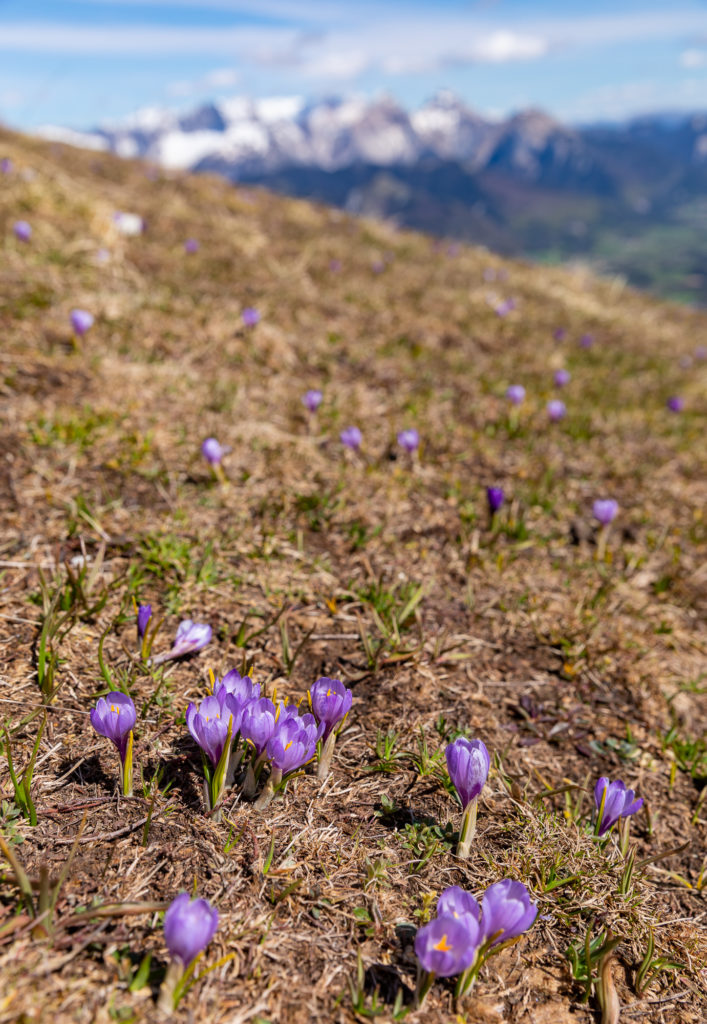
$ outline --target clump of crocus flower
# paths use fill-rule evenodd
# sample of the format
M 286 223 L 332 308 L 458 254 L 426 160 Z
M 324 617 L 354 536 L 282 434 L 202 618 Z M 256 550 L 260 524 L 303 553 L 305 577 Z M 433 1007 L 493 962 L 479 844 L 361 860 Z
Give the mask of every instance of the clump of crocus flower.
M 202 751 L 205 780 L 205 793 L 209 810 L 215 810 L 226 786 L 232 751 L 232 740 L 239 730 L 244 708 L 236 697 L 225 688 L 221 687 L 218 691 L 204 699 L 198 707 L 193 702 L 189 704 L 186 713 L 186 724 L 192 736 Z
M 683 411 L 685 407 L 685 400 L 680 396 L 675 395 L 669 397 L 666 402 L 666 406 L 668 410 L 674 413 L 679 413 Z
M 566 416 L 567 409 L 565 403 L 559 399 L 551 399 L 546 406 L 546 411 L 551 422 L 558 422 Z
M 494 486 L 491 486 L 486 488 L 487 502 L 492 519 L 504 504 L 505 496 L 503 488 Z
M 192 899 L 183 891 L 172 902 L 164 915 L 164 932 L 165 942 L 171 958 L 171 962 L 160 990 L 158 1008 L 171 1017 L 186 989 L 198 958 L 209 944 L 219 925 L 218 911 L 205 899 Z
M 468 858 L 476 827 L 478 798 L 486 782 L 490 767 L 490 758 L 487 748 L 481 740 L 471 740 L 461 737 L 446 746 L 445 755 L 450 779 L 458 794 L 462 808 L 462 819 L 457 854 L 460 858 Z
M 69 318 L 74 334 L 78 338 L 83 337 L 93 325 L 95 321 L 93 316 L 90 312 L 79 308 L 71 310 Z
M 345 447 L 353 451 L 358 452 L 362 443 L 362 434 L 360 430 L 357 426 L 350 426 L 343 429 L 340 434 L 340 441 Z
M 353 693 L 339 680 L 321 676 L 310 688 L 308 692 L 309 705 L 316 720 L 324 728 L 321 737 L 323 745 L 320 750 L 319 756 L 318 777 L 323 780 L 329 773 L 336 740 L 352 704 Z
M 571 378 L 570 372 L 564 368 L 560 368 L 555 371 L 554 376 L 554 383 L 556 387 L 561 388 L 566 386 L 569 382 Z
M 316 413 L 323 400 L 323 394 L 321 390 L 317 389 L 309 389 L 302 398 L 302 402 L 309 413 L 313 415 Z
M 209 643 L 212 637 L 212 627 L 207 624 L 194 622 L 187 618 L 179 624 L 173 645 L 170 650 L 150 659 L 150 664 L 158 665 L 170 660 L 174 660 L 197 652 Z
M 525 388 L 521 385 L 515 384 L 517 385 L 510 385 L 506 391 L 506 398 L 510 401 L 512 405 L 516 406 L 520 405 L 524 401 L 526 394 Z
M 13 231 L 16 238 L 23 243 L 27 243 L 30 241 L 32 234 L 32 227 L 26 220 L 18 220 L 13 226 Z
M 415 941 L 415 950 L 419 965 L 417 992 L 417 1004 L 421 1007 L 435 977 L 459 976 L 455 991 L 458 998 L 469 991 L 485 961 L 523 933 L 532 925 L 537 915 L 537 906 L 531 902 L 527 888 L 522 883 L 509 879 L 504 879 L 488 887 L 483 896 L 481 907 L 471 894 L 455 885 L 443 891 L 438 900 L 436 918 L 418 930 Z
M 600 777 L 596 784 L 594 793 L 596 809 L 595 829 L 594 835 L 601 838 L 606 835 L 620 819 L 630 817 L 643 807 L 643 798 L 636 799 L 634 791 L 627 788 L 621 779 L 611 783 L 607 777 Z
M 253 307 L 246 307 L 242 313 L 242 321 L 245 327 L 251 328 L 256 326 L 259 322 L 261 318 L 259 311 Z
M 111 691 L 104 697 L 99 698 L 95 708 L 90 711 L 90 720 L 96 732 L 112 741 L 116 747 L 119 755 L 121 768 L 121 783 L 123 795 L 132 797 L 133 765 L 133 730 L 136 720 L 136 710 L 132 699 L 127 695 L 119 691 Z
M 420 443 L 420 439 L 418 431 L 414 428 L 408 428 L 401 431 L 397 434 L 397 441 L 399 446 L 406 452 L 411 455 L 417 451 Z

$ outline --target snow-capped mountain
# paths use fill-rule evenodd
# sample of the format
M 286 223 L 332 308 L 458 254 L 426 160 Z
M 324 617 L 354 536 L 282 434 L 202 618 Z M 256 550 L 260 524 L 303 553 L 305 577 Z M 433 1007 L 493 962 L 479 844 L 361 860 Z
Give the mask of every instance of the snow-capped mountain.
M 453 93 L 443 91 L 417 109 L 409 112 L 389 96 L 338 98 L 309 102 L 299 96 L 253 100 L 242 96 L 207 104 L 183 113 L 152 107 L 86 133 L 51 127 L 39 133 L 56 141 L 148 159 L 168 169 L 218 172 L 232 181 L 260 184 L 280 192 L 331 203 L 356 214 L 386 218 L 415 229 L 479 242 L 504 253 L 572 258 L 613 250 L 623 254 L 612 264 L 639 284 L 673 288 L 672 247 L 656 243 L 658 231 L 683 241 L 678 263 L 685 268 L 677 295 L 697 295 L 707 303 L 705 238 L 698 216 L 707 195 L 707 115 L 644 117 L 625 124 L 569 127 L 538 110 L 526 110 L 499 122 L 482 117 Z M 648 268 L 634 239 L 649 238 L 659 257 Z

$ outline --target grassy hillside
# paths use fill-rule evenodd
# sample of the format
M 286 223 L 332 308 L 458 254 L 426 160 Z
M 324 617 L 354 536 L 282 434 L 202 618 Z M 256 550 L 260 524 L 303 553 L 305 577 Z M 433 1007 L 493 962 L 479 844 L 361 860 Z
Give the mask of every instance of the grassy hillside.
M 586 1000 L 585 940 L 620 940 L 602 972 L 631 1022 L 701 1022 L 707 992 L 705 663 L 707 456 L 705 439 L 707 317 L 579 273 L 503 261 L 478 249 L 441 250 L 428 239 L 210 178 L 157 175 L 136 164 L 0 134 L 0 151 L 14 166 L 0 181 L 0 320 L 3 342 L 0 357 L 0 718 L 5 724 L 0 772 L 0 833 L 19 871 L 0 858 L 0 1021 L 157 1021 L 156 997 L 167 963 L 160 913 L 180 890 L 195 891 L 218 907 L 221 923 L 202 963 L 213 970 L 186 995 L 173 1020 L 288 1022 L 378 1020 L 547 1024 L 600 1020 L 596 985 Z M 184 723 L 185 706 L 210 692 L 209 674 L 246 667 L 264 692 L 299 701 L 318 676 L 337 677 L 353 690 L 353 704 L 325 782 L 310 768 L 263 812 L 229 789 L 219 821 L 203 809 L 201 756 Z M 478 896 L 502 877 L 524 882 L 540 912 L 530 931 L 484 966 L 469 998 L 455 1009 L 451 983 L 435 981 L 423 1011 L 414 1010 L 414 931 L 433 914 L 438 893 L 456 884 Z M 482 739 L 493 757 L 469 860 L 454 856 L 461 811 L 449 790 L 443 748 L 459 733 Z M 91 728 L 88 712 L 108 689 L 125 689 L 136 702 L 134 797 L 119 795 L 116 751 Z M 182 618 L 212 625 L 212 643 L 191 658 L 147 666 L 136 652 L 134 599 L 165 619 L 154 648 L 166 651 Z M 631 861 L 623 859 L 614 830 L 602 846 L 588 827 L 597 778 L 623 779 L 646 803 L 631 820 Z M 570 370 L 565 419 L 551 424 L 545 409 L 558 367 Z M 231 447 L 220 484 L 199 453 L 208 435 Z M 591 515 L 595 498 L 615 497 L 620 512 L 605 537 Z M 141 214 L 147 230 L 135 238 L 117 233 L 115 211 Z M 95 326 L 74 343 L 68 313 L 77 306 L 95 314 Z M 421 433 L 419 456 L 401 453 L 395 435 L 406 426 Z M 31 919 L 47 879 L 58 895 L 39 925 Z M 345 450 L 338 433 L 354 423 L 364 435 L 360 454 Z M 502 485 L 506 502 L 491 523 L 485 489 Z M 321 388 L 324 400 L 315 418 L 301 404 L 307 388 Z M 512 410 L 504 394 L 511 383 L 526 387 L 525 403 Z M 34 229 L 27 244 L 12 235 L 20 218 Z M 242 324 L 247 306 L 261 313 L 256 327 Z M 665 408 L 674 394 L 685 399 L 682 413 Z M 516 307 L 503 317 L 494 308 L 511 297 Z

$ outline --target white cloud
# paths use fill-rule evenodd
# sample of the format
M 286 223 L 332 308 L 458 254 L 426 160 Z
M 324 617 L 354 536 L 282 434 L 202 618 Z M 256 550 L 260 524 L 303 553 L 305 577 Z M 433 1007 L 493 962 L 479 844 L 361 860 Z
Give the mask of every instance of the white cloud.
M 707 66 L 707 50 L 693 49 L 687 49 L 680 54 L 680 65 L 686 69 L 698 69 Z

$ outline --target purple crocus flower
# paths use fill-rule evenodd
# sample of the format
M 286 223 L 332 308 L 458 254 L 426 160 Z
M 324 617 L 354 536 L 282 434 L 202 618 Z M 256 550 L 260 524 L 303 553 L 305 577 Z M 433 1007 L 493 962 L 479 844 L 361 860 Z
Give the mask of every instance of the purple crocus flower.
M 614 499 L 598 499 L 593 502 L 593 515 L 602 526 L 608 526 L 618 514 L 619 508 L 618 502 Z
M 571 378 L 570 372 L 567 369 L 561 368 L 554 372 L 554 383 L 556 387 L 561 388 L 566 386 L 569 382 Z
M 329 264 L 329 268 L 332 273 L 339 273 L 342 268 L 342 262 L 338 259 L 331 259 Z
M 198 707 L 193 702 L 189 704 L 186 713 L 186 724 L 193 738 L 198 745 L 208 756 L 215 767 L 219 762 L 227 739 L 230 722 L 233 718 L 232 737 L 239 731 L 243 709 L 229 692 L 222 688 L 216 695 L 207 696 Z
M 195 253 L 199 250 L 200 246 L 199 241 L 193 238 L 190 238 L 185 241 L 184 246 L 185 252 L 190 254 Z
M 212 466 L 216 466 L 220 464 L 224 456 L 230 452 L 230 447 L 222 446 L 216 438 L 210 437 L 202 441 L 201 450 L 202 454 L 208 463 Z
M 82 309 L 73 309 L 70 313 L 70 319 L 71 325 L 76 335 L 80 337 L 87 333 L 94 323 L 94 316 L 89 312 Z
M 188 893 L 182 892 L 174 899 L 164 914 L 164 933 L 166 945 L 172 958 L 178 960 L 186 968 L 208 945 L 217 929 L 219 921 L 218 911 L 204 899 L 190 899 Z
M 418 431 L 414 428 L 410 428 L 402 430 L 398 433 L 397 438 L 398 445 L 405 451 L 411 454 L 417 450 L 419 446 L 420 440 Z
M 306 714 L 302 716 L 281 716 L 272 735 L 267 744 L 267 755 L 275 769 L 285 776 L 308 762 L 315 755 L 317 742 L 321 738 L 324 728 L 324 723 L 318 724 L 312 714 Z
M 118 750 L 122 763 L 125 759 L 129 735 L 134 727 L 136 720 L 136 711 L 134 703 L 130 697 L 119 691 L 111 691 L 104 697 L 99 698 L 95 708 L 90 711 L 90 720 L 96 732 L 112 741 Z
M 524 401 L 526 394 L 525 388 L 521 385 L 510 385 L 506 391 L 506 398 L 514 405 L 519 405 Z
M 566 416 L 566 406 L 564 402 L 558 399 L 551 399 L 546 406 L 546 411 L 551 422 L 558 422 Z
M 262 754 L 275 730 L 278 717 L 278 710 L 270 699 L 264 697 L 256 700 L 249 704 L 244 710 L 240 726 L 242 736 L 252 743 L 258 757 Z
M 592 347 L 594 343 L 594 338 L 592 334 L 586 333 L 581 336 L 580 341 L 580 347 L 584 349 L 588 349 Z
M 317 411 L 323 400 L 323 395 L 321 390 L 317 389 L 309 389 L 303 397 L 302 402 L 310 413 L 313 414 Z
M 685 406 L 685 403 L 683 398 L 679 396 L 672 396 L 667 399 L 666 404 L 667 409 L 674 413 L 679 413 L 683 411 Z
M 5 157 L 0 160 L 0 172 L 3 174 L 8 174 L 12 173 L 13 167 L 12 162 L 10 158 Z
M 635 799 L 635 791 L 627 788 L 621 779 L 611 783 L 607 777 L 600 777 L 596 784 L 594 794 L 597 811 L 596 834 L 601 837 L 605 835 L 621 818 L 633 815 L 642 807 L 644 802 L 642 798 Z
M 488 751 L 483 742 L 477 739 L 471 740 L 461 737 L 446 746 L 445 753 L 449 776 L 459 795 L 463 809 L 467 808 L 480 794 L 487 779 L 490 766 L 490 759 Z
M 554 340 L 559 342 L 564 340 L 566 338 L 567 332 L 565 328 L 560 327 L 556 329 L 553 333 Z
M 242 313 L 242 320 L 245 327 L 255 327 L 259 322 L 261 317 L 259 311 L 253 307 L 246 307 Z
M 362 443 L 362 435 L 360 429 L 356 426 L 349 426 L 340 432 L 340 439 L 342 444 L 351 450 L 358 451 Z
M 437 905 L 437 916 L 450 915 L 456 918 L 460 918 L 467 915 L 472 917 L 477 924 L 479 922 L 480 914 L 480 908 L 478 903 L 470 893 L 457 886 L 452 886 L 443 891 L 439 898 Z
M 341 722 L 352 706 L 352 692 L 340 680 L 327 677 L 320 677 L 309 689 L 310 706 L 317 721 L 324 726 L 322 738 L 326 741 L 336 726 Z
M 209 643 L 212 637 L 212 629 L 210 625 L 195 622 L 187 618 L 179 624 L 171 654 L 172 658 L 195 652 L 201 649 Z
M 32 227 L 26 220 L 19 220 L 13 226 L 13 232 L 18 240 L 26 243 L 30 241 L 32 234 Z
M 213 691 L 215 696 L 219 695 L 220 691 L 224 690 L 234 698 L 238 704 L 244 707 L 249 703 L 260 698 L 260 685 L 253 682 L 249 676 L 243 677 L 234 669 L 226 673 L 221 680 L 215 680 Z
M 137 627 L 138 641 L 142 641 L 150 619 L 152 615 L 152 611 L 150 603 L 145 605 L 139 605 L 137 612 Z
M 487 487 L 487 500 L 490 512 L 492 516 L 501 509 L 505 499 L 504 490 L 500 487 L 495 487 Z
M 496 935 L 490 945 L 494 946 L 518 936 L 528 929 L 534 923 L 539 908 L 531 902 L 527 887 L 520 882 L 509 879 L 505 879 L 488 887 L 483 896 L 481 910 L 481 934 L 484 943 Z
M 415 954 L 423 969 L 438 977 L 448 977 L 462 973 L 473 964 L 481 941 L 479 924 L 469 915 L 457 917 L 451 914 L 443 914 L 418 930 L 415 939 Z

